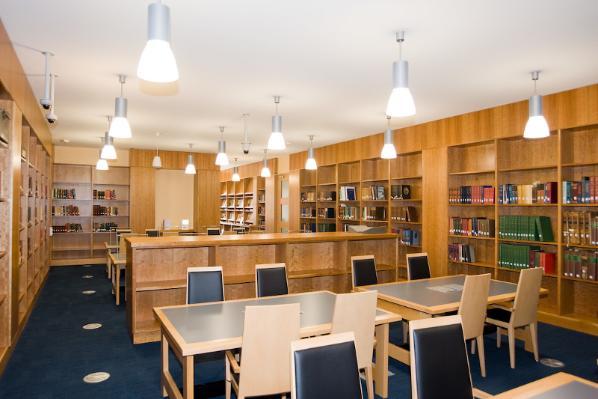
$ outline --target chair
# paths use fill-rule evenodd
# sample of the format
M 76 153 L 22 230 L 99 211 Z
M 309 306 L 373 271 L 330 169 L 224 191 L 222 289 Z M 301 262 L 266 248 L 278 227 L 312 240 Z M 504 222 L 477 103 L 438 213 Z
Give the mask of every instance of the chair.
M 117 306 L 120 305 L 120 290 L 121 272 L 126 271 L 126 266 L 127 248 L 125 239 L 128 237 L 140 236 L 140 234 L 132 233 L 119 233 L 119 246 L 116 253 L 112 252 L 108 253 L 108 258 L 110 266 L 110 275 L 112 287 L 112 292 L 115 296 L 115 302 Z M 126 290 L 126 278 L 125 280 L 125 292 Z
M 213 266 L 211 267 L 191 267 L 187 269 L 187 282 L 186 303 L 189 304 L 224 301 L 223 271 L 221 266 Z
M 441 317 L 410 321 L 410 354 L 412 399 L 439 399 L 450 398 L 471 399 L 475 397 L 486 398 L 491 396 L 473 388 L 460 315 Z
M 507 330 L 509 345 L 510 364 L 511 368 L 515 368 L 515 329 L 528 327 L 530 332 L 535 360 L 539 362 L 539 356 L 537 332 L 537 310 L 543 273 L 543 268 L 532 268 L 528 269 L 522 269 L 520 275 L 513 307 L 496 306 L 492 308 L 488 309 L 486 322 L 497 327 L 497 347 L 500 348 L 501 340 L 501 329 Z
M 231 386 L 235 390 L 238 399 L 243 399 L 247 397 L 283 394 L 291 391 L 291 375 L 290 348 L 291 342 L 300 338 L 300 303 L 279 305 L 261 306 L 245 306 L 243 339 L 240 365 L 232 352 L 226 351 L 226 399 L 231 398 Z
M 286 270 L 286 265 L 283 263 L 276 263 L 274 264 L 260 264 L 256 265 L 256 296 L 259 297 L 283 295 L 288 294 L 288 282 Z
M 220 229 L 218 228 L 212 228 L 208 227 L 207 230 L 207 235 L 220 235 Z
M 295 341 L 291 343 L 291 399 L 328 399 L 332 398 L 355 399 L 362 399 L 362 395 L 353 332 L 329 335 Z
M 431 278 L 430 268 L 428 262 L 428 257 L 427 253 L 415 253 L 406 255 L 407 269 L 407 274 L 408 280 L 415 280 Z
M 484 323 L 486 316 L 486 312 L 491 275 L 489 274 L 466 276 L 458 312 L 461 317 L 464 337 L 466 341 L 475 339 L 477 344 L 481 375 L 486 378 L 484 339 Z M 474 341 L 472 341 L 472 352 L 474 352 Z
M 146 236 L 151 237 L 159 237 L 160 235 L 160 231 L 156 229 L 146 229 L 145 232 Z
M 377 297 L 377 290 L 357 293 L 341 294 L 336 295 L 336 298 L 332 322 L 332 328 L 331 333 L 335 334 L 347 332 L 353 332 L 355 337 L 355 345 L 357 357 L 357 363 L 359 370 L 364 370 L 366 379 L 368 399 L 374 399 L 372 364 L 372 358 L 373 352 Z
M 367 255 L 363 256 L 351 256 L 352 276 L 352 284 L 353 288 L 360 286 L 370 285 L 377 284 L 378 282 L 375 259 L 373 255 Z

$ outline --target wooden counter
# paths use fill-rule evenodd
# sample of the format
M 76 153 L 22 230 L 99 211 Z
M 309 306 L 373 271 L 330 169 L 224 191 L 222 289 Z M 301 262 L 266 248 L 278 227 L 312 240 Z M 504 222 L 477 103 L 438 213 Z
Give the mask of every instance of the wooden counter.
M 294 293 L 318 290 L 329 290 L 335 292 L 347 292 L 351 289 L 350 270 L 350 256 L 373 254 L 376 258 L 381 282 L 395 281 L 399 266 L 397 234 L 373 234 L 329 232 L 323 233 L 284 233 L 202 236 L 131 237 L 127 239 L 126 289 L 128 326 L 134 344 L 160 340 L 159 327 L 153 316 L 153 307 L 185 304 L 187 267 L 216 265 L 224 267 L 225 299 L 251 298 L 255 296 L 254 270 L 257 263 L 286 263 L 289 276 L 289 292 Z

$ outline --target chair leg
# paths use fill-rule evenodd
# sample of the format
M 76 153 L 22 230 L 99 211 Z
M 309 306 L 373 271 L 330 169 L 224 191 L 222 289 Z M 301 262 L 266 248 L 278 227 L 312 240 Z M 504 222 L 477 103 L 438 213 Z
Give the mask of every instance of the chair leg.
M 231 397 L 231 381 L 232 377 L 231 372 L 231 367 L 230 362 L 226 356 L 225 357 L 225 366 L 226 370 L 225 379 L 225 399 L 230 399 Z
M 471 346 L 471 354 L 474 355 L 475 355 L 476 350 L 475 349 L 475 342 L 476 344 L 475 340 L 472 339 L 470 344 Z
M 529 328 L 531 337 L 535 361 L 538 362 L 539 360 L 539 354 L 538 339 L 537 322 L 534 322 L 529 325 Z
M 515 367 L 515 331 L 513 327 L 509 326 L 508 330 L 509 352 L 510 362 L 510 366 L 513 370 Z
M 367 392 L 368 399 L 373 399 L 375 398 L 374 394 L 373 381 L 373 373 L 372 366 L 364 367 L 366 380 Z
M 497 348 L 500 348 L 501 346 L 501 331 L 500 327 L 497 327 L 497 331 L 496 333 L 497 339 L 496 344 Z
M 408 322 L 404 321 L 402 321 L 402 327 L 403 343 L 408 343 L 409 331 L 409 326 Z
M 482 377 L 486 377 L 485 353 L 484 344 L 484 338 L 483 334 L 476 338 L 479 356 L 480 368 Z M 472 343 L 473 345 L 473 340 Z

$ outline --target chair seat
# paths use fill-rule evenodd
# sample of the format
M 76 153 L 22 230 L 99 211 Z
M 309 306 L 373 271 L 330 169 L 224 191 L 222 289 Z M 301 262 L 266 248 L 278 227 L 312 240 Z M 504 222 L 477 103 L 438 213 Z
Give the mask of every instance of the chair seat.
M 489 318 L 490 319 L 495 320 L 505 323 L 509 323 L 512 313 L 509 311 L 502 308 L 491 308 L 487 310 L 487 322 Z

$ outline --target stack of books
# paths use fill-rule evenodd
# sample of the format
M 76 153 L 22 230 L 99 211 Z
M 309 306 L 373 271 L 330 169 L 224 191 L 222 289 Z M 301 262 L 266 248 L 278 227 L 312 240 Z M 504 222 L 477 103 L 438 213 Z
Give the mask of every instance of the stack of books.
M 462 186 L 454 188 L 449 188 L 449 204 L 494 204 L 495 190 L 493 186 L 487 185 L 482 186 Z
M 563 258 L 563 275 L 568 277 L 596 281 L 598 269 L 598 251 L 589 251 L 579 250 L 565 250 Z
M 362 221 L 386 221 L 386 207 L 362 207 Z
M 58 206 L 54 206 L 53 204 L 52 209 L 52 215 L 55 216 L 80 216 L 79 207 L 75 205 Z
M 544 182 L 546 183 L 522 184 L 507 184 L 499 185 L 498 198 L 499 204 L 533 204 L 540 203 L 549 204 L 558 202 L 557 188 L 558 186 L 556 182 Z
M 56 225 L 52 226 L 52 229 L 53 233 L 62 233 L 79 232 L 83 231 L 82 225 L 78 223 L 67 223 L 64 225 Z
M 318 231 L 323 232 L 335 232 L 336 230 L 336 224 L 334 223 L 319 223 L 318 226 Z
M 448 252 L 449 260 L 453 262 L 467 262 L 472 263 L 476 262 L 475 249 L 473 245 L 454 243 L 448 245 Z
M 358 220 L 359 212 L 358 207 L 352 206 L 348 206 L 342 203 L 339 207 L 339 219 L 344 220 Z
M 366 201 L 369 200 L 378 200 L 376 201 L 386 200 L 386 190 L 385 186 L 381 185 L 370 185 L 372 186 L 362 188 L 362 200 Z
M 302 207 L 301 210 L 301 217 L 303 218 L 316 217 L 316 209 L 313 207 Z
M 521 269 L 537 267 L 542 267 L 546 274 L 554 274 L 556 269 L 556 254 L 551 252 L 544 252 L 541 248 L 527 245 L 518 245 L 501 243 L 499 246 L 499 266 L 503 268 L 514 269 Z
M 311 191 L 307 192 L 302 192 L 301 195 L 301 199 L 300 197 L 301 202 L 315 202 L 316 200 L 316 195 L 315 191 Z
M 465 218 L 459 217 L 449 217 L 449 234 L 454 235 L 485 237 L 495 237 L 495 220 L 482 217 Z
M 417 217 L 417 208 L 408 206 L 406 207 L 391 207 L 391 220 L 398 222 L 417 222 L 418 218 Z
M 418 230 L 408 229 L 400 229 L 402 228 L 397 229 L 393 228 L 391 231 L 399 235 L 400 244 L 408 246 L 415 246 L 419 247 L 421 244 L 420 233 Z
M 507 215 L 501 215 L 499 218 L 499 238 L 503 239 L 520 240 L 547 242 L 554 242 L 554 237 L 550 217 L 546 216 Z
M 318 194 L 318 201 L 336 201 L 336 191 L 320 191 Z
M 393 200 L 410 199 L 411 197 L 411 186 L 409 185 L 391 185 L 391 199 Z
M 106 200 L 115 200 L 117 199 L 116 192 L 115 190 L 100 190 L 94 189 L 93 192 L 93 199 Z
M 598 176 L 584 176 L 581 181 L 563 181 L 562 185 L 563 193 L 563 203 L 568 204 L 573 204 L 577 203 L 582 204 L 593 204 L 598 203 Z
M 96 216 L 118 216 L 118 207 L 109 207 L 97 205 L 93 205 L 93 215 Z
M 356 199 L 356 187 L 354 186 L 340 186 L 339 192 L 340 194 L 340 201 L 355 201 Z
M 71 189 L 53 188 L 53 198 L 56 199 L 76 199 L 76 192 L 75 188 Z
M 598 246 L 598 212 L 582 211 L 570 211 L 563 213 L 563 240 L 566 245 L 594 245 Z
M 316 224 L 314 223 L 301 223 L 300 231 L 303 232 L 309 233 L 314 232 L 316 232 Z
M 330 207 L 328 208 L 318 208 L 318 217 L 321 218 L 329 218 L 333 219 L 336 217 L 335 214 L 335 208 Z

